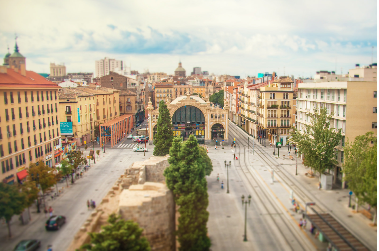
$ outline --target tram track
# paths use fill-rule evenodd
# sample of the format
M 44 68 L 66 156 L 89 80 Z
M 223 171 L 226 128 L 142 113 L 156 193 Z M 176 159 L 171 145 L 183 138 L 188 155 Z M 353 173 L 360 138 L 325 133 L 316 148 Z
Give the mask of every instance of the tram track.
M 311 243 L 306 243 L 304 240 L 304 236 L 297 230 L 298 226 L 292 223 L 290 219 L 285 214 L 278 204 L 275 203 L 273 197 L 276 194 L 270 194 L 270 192 L 265 189 L 263 182 L 259 177 L 255 177 L 260 174 L 253 174 L 250 170 L 248 157 L 245 153 L 245 145 L 238 143 L 236 150 L 238 149 L 238 153 L 239 158 L 237 162 L 236 169 L 239 167 L 241 172 L 248 182 L 250 186 L 254 192 L 256 196 L 261 203 L 267 213 L 266 217 L 268 216 L 279 231 L 282 237 L 287 244 L 290 250 L 309 250 L 311 246 Z M 241 144 L 244 149 L 242 152 L 241 148 Z
M 283 186 L 290 194 L 290 190 L 294 191 L 293 192 L 295 201 L 300 204 L 300 207 L 305 208 L 305 203 L 315 201 L 311 196 L 306 193 L 310 193 L 309 192 L 294 182 L 290 176 L 285 168 L 281 167 L 281 164 L 269 156 L 267 154 L 262 148 L 262 147 L 256 144 L 255 147 L 255 152 L 266 165 L 272 170 L 274 170 L 275 175 L 279 177 L 284 186 Z M 239 144 L 243 146 L 243 147 L 247 147 L 247 135 L 244 133 L 239 131 L 239 128 L 233 124 L 234 125 L 229 127 L 231 130 L 232 134 L 239 138 Z M 324 206 L 322 206 L 319 202 L 315 204 L 317 205 L 311 206 L 315 209 L 320 213 L 328 212 L 327 211 Z

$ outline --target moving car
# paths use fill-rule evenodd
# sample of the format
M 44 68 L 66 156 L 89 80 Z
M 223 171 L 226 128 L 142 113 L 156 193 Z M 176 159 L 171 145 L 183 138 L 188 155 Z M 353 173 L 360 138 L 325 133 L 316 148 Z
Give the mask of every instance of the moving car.
M 147 144 L 149 140 L 148 136 L 147 138 L 141 138 L 137 139 L 137 143 L 143 143 L 147 142 Z
M 64 216 L 60 216 L 54 215 L 47 220 L 45 226 L 46 230 L 57 230 L 66 222 L 66 218 Z
M 133 135 L 131 134 L 130 133 L 127 137 L 127 139 L 133 139 Z
M 20 241 L 14 249 L 14 251 L 32 251 L 37 250 L 40 246 L 40 240 L 32 239 L 28 240 L 24 240 Z
M 139 139 L 145 137 L 142 135 L 138 135 L 140 136 L 133 136 L 133 141 L 135 141 L 135 142 Z
M 134 152 L 148 152 L 148 150 L 146 147 L 146 151 L 144 147 L 136 146 L 138 147 L 133 148 Z

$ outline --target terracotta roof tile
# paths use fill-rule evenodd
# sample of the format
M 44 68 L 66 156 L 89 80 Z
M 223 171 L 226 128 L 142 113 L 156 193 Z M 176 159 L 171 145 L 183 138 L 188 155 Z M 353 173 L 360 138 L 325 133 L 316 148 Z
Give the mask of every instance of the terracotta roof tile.
M 57 89 L 58 88 L 60 89 L 61 87 L 54 83 L 48 80 L 39 74 L 32 71 L 26 71 L 26 76 L 22 76 L 20 72 L 16 72 L 14 69 L 8 68 L 6 73 L 0 73 L 0 87 L 23 88 L 53 88 Z

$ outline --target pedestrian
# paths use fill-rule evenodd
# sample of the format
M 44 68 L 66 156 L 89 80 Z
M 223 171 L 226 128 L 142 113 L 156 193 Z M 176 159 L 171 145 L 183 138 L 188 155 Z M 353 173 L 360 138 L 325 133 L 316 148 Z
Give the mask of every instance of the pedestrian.
M 91 201 L 87 200 L 87 207 L 89 211 L 90 206 L 90 202 Z
M 303 219 L 301 217 L 299 224 L 300 229 L 303 225 Z
M 288 156 L 290 156 L 290 150 L 288 153 Z
M 307 222 L 305 218 L 304 218 L 303 223 L 303 227 L 305 230 Z
M 51 206 L 50 205 L 49 210 L 50 218 L 52 216 L 53 210 Z
M 215 144 L 215 149 L 217 149 L 217 146 Z
M 47 246 L 47 251 L 53 251 L 52 246 L 50 245 Z
M 231 150 L 233 147 L 233 142 L 231 145 Z
M 54 198 L 53 194 L 52 196 L 51 194 L 51 200 L 55 199 Z
M 235 152 L 234 154 L 234 160 L 235 158 Z
M 320 191 L 321 187 L 321 182 L 319 182 L 318 184 L 318 188 Z
M 312 223 L 311 226 L 310 230 L 311 234 L 315 234 L 314 233 L 315 228 Z

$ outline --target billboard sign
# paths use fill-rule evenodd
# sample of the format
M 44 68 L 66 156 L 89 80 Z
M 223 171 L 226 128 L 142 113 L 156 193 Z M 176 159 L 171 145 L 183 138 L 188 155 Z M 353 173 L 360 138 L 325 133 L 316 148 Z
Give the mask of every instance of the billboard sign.
M 72 122 L 60 122 L 60 127 L 61 135 L 73 135 L 73 129 Z

